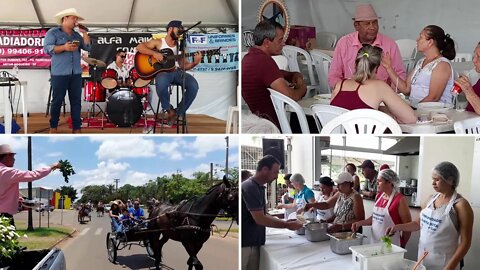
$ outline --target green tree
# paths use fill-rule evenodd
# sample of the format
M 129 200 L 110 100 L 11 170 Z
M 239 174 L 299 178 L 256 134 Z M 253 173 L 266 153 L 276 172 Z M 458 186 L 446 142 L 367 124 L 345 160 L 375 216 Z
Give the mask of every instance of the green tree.
M 106 201 L 109 199 L 108 196 L 108 188 L 104 185 L 88 185 L 90 186 L 86 186 L 81 190 L 82 196 L 79 201 L 79 202 L 84 203 L 90 200 L 95 203 L 99 201 L 99 200 Z
M 76 189 L 75 189 L 71 186 L 60 186 L 60 188 L 58 188 L 54 191 L 57 192 L 59 192 L 62 196 L 67 195 L 70 199 L 71 197 L 72 202 L 76 200 L 78 197 L 77 198 L 77 193 Z

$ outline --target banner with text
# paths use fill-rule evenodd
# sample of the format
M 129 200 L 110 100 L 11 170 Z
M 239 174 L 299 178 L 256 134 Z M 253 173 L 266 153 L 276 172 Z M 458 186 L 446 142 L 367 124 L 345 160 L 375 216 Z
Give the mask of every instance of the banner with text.
M 40 29 L 18 30 L 12 30 L 0 29 L 0 69 L 9 69 L 16 65 L 20 68 L 49 68 L 51 59 L 50 56 L 43 51 L 44 38 L 48 29 L 46 28 L 42 28 Z
M 187 43 L 187 51 L 191 53 L 197 51 L 208 51 L 203 57 L 201 63 L 194 68 L 193 71 L 205 72 L 238 71 L 239 54 L 238 43 L 238 33 L 227 33 L 225 34 L 192 34 L 188 36 Z M 188 60 L 192 62 L 192 59 Z M 220 50 L 216 49 L 220 48 Z

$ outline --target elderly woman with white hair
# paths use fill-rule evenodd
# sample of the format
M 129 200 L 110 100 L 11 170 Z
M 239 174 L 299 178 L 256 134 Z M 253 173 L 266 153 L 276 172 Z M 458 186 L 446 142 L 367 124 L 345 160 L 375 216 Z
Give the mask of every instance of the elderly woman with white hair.
M 333 225 L 327 230 L 332 233 L 342 231 L 346 231 L 350 230 L 352 223 L 363 220 L 365 216 L 363 202 L 360 194 L 353 189 L 354 185 L 353 178 L 351 174 L 347 172 L 341 172 L 335 181 L 337 184 L 338 192 L 334 195 L 324 202 L 308 203 L 305 207 L 305 211 L 308 211 L 313 208 L 323 210 L 334 207 L 334 216 Z
M 378 190 L 372 214 L 369 218 L 352 224 L 352 231 L 357 231 L 362 226 L 371 225 L 371 242 L 374 243 L 380 242 L 380 238 L 385 235 L 386 229 L 396 224 L 401 224 L 411 222 L 411 216 L 407 200 L 397 189 L 398 187 L 399 179 L 396 173 L 390 169 L 384 169 L 379 172 L 377 180 L 377 188 Z M 411 233 L 409 232 L 403 232 L 400 234 L 396 234 L 392 236 L 392 243 L 399 246 L 405 247 L 410 237 Z
M 296 191 L 294 198 L 294 202 L 290 204 L 280 204 L 276 207 L 279 209 L 285 208 L 286 209 L 302 209 L 308 203 L 315 202 L 315 199 L 313 191 L 305 185 L 305 181 L 303 176 L 299 173 L 295 173 L 290 177 L 290 181 Z
M 392 234 L 398 231 L 404 231 L 411 232 L 420 230 L 420 234 L 418 256 L 421 257 L 426 250 L 430 253 L 424 258 L 423 265 L 430 270 L 456 270 L 460 269 L 461 261 L 468 251 L 470 247 L 472 239 L 473 219 L 473 211 L 468 201 L 455 191 L 459 183 L 459 172 L 456 166 L 449 162 L 442 162 L 434 167 L 432 174 L 432 183 L 433 189 L 438 192 L 430 197 L 427 204 L 423 205 L 420 217 L 413 221 L 405 224 L 397 224 L 387 229 L 387 234 Z

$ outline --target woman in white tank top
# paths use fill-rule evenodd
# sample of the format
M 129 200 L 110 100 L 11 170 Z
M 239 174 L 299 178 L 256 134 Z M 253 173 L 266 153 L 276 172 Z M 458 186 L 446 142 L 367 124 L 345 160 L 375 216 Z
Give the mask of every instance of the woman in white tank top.
M 421 102 L 441 102 L 449 104 L 453 102 L 451 91 L 453 87 L 454 74 L 449 60 L 455 59 L 455 45 L 449 34 L 445 34 L 444 30 L 438 26 L 434 25 L 429 25 L 421 31 L 417 40 L 417 50 L 423 53 L 425 57 L 419 60 L 414 70 L 405 81 L 398 76 L 392 68 L 390 56 L 386 53 L 382 58 L 382 65 L 385 67 L 396 90 L 410 96 L 410 101 L 414 107 Z

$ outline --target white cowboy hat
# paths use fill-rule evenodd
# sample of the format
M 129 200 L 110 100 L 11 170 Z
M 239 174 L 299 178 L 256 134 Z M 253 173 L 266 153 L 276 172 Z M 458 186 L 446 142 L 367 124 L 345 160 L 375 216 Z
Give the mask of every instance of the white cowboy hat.
M 1 146 L 0 144 L 0 155 L 3 154 L 15 154 L 17 153 L 13 152 L 10 146 L 6 144 L 2 144 Z
M 77 12 L 75 8 L 68 8 L 70 9 L 66 9 L 57 13 L 55 16 L 57 24 L 61 25 L 62 23 L 62 18 L 66 16 L 74 16 L 78 17 L 79 22 L 80 21 L 85 19 L 84 18 L 80 16 Z

